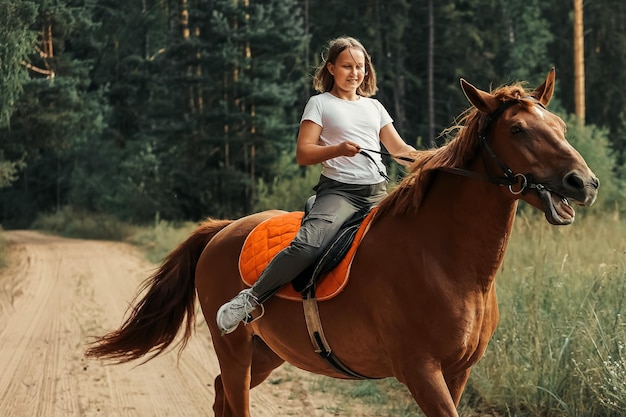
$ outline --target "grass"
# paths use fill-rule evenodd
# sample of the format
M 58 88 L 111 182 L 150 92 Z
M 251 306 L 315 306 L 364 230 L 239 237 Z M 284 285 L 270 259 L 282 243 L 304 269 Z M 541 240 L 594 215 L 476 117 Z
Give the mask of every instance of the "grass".
M 33 224 L 31 228 L 67 237 L 74 238 L 125 241 L 132 243 L 142 249 L 147 259 L 154 263 L 160 263 L 172 249 L 186 238 L 196 225 L 191 222 L 174 223 L 163 221 L 156 222 L 153 226 L 138 227 L 119 220 L 113 216 L 104 214 L 97 214 L 76 210 L 70 207 L 64 207 L 56 212 L 49 214 L 39 215 Z
M 7 259 L 8 245 L 2 234 L 2 229 L 0 226 L 0 270 L 4 269 L 7 265 Z
M 125 240 L 137 232 L 137 227 L 121 221 L 111 215 L 93 213 L 75 209 L 68 206 L 61 209 L 53 213 L 39 215 L 33 223 L 31 228 L 67 237 L 74 238 L 109 240 Z
M 308 386 L 309 390 L 333 397 L 341 400 L 337 402 L 343 405 L 340 415 L 345 416 L 355 415 L 384 416 L 416 417 L 422 415 L 406 388 L 396 380 L 391 378 L 381 380 L 347 381 L 312 375 Z M 361 411 L 353 412 L 354 408 Z
M 137 228 L 133 234 L 129 236 L 126 240 L 135 245 L 141 248 L 146 255 L 147 259 L 154 263 L 159 263 L 168 255 L 171 250 L 188 237 L 197 225 L 191 222 L 179 223 L 173 223 L 161 221 L 150 227 Z
M 528 217 L 522 215 L 518 218 L 503 267 L 497 279 L 500 314 L 500 323 L 485 356 L 474 369 L 470 383 L 473 392 L 485 403 L 496 407 L 506 416 L 617 416 L 626 414 L 626 378 L 618 384 L 614 376 L 626 367 L 623 343 L 626 339 L 626 324 L 621 314 L 626 295 L 625 289 L 626 260 L 624 256 L 626 228 L 619 218 L 609 216 L 580 218 L 575 225 L 564 228 L 551 227 L 535 214 Z

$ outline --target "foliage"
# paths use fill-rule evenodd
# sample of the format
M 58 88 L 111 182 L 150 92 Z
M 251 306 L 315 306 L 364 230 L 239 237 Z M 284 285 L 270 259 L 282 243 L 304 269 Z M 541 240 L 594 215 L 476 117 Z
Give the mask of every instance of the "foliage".
M 30 30 L 30 26 L 35 20 L 37 14 L 35 2 L 29 1 L 0 0 L 0 38 L 4 40 L 0 45 L 0 71 L 3 75 L 0 79 L 0 89 L 3 93 L 0 97 L 0 127 L 7 125 L 14 108 L 15 103 L 22 90 L 22 86 L 28 79 L 24 65 L 30 52 L 35 39 L 35 32 Z
M 8 127 L 10 118 L 15 109 L 15 103 L 22 92 L 24 83 L 28 80 L 27 73 L 24 65 L 31 48 L 34 43 L 35 33 L 29 29 L 36 17 L 36 3 L 28 1 L 16 2 L 12 0 L 0 0 L 0 38 L 4 40 L 0 45 L 0 71 L 1 75 L 0 84 L 0 128 Z M 0 143 L 0 189 L 9 186 L 16 180 L 19 170 L 24 167 L 23 155 L 16 155 L 6 160 L 5 151 L 6 144 L 3 139 Z
M 575 116 L 563 116 L 567 126 L 567 138 L 574 148 L 580 152 L 592 170 L 600 180 L 600 187 L 598 199 L 592 208 L 583 210 L 584 215 L 598 214 L 602 212 L 611 212 L 615 210 L 623 210 L 621 203 L 626 196 L 624 179 L 619 175 L 619 167 L 617 160 L 616 152 L 611 149 L 608 129 L 590 125 L 581 125 Z
M 525 80 L 535 85 L 542 80 L 541 78 L 547 67 L 553 65 L 548 56 L 547 46 L 553 41 L 553 36 L 549 29 L 549 21 L 543 14 L 547 9 L 546 2 L 538 0 L 530 0 L 522 2 L 503 2 L 503 32 L 508 33 L 508 39 L 509 47 L 507 51 L 508 55 L 505 61 L 505 69 L 513 80 Z
M 22 93 L 15 102 L 10 124 L 0 128 L 0 134 L 3 138 L 1 150 L 9 161 L 20 161 L 22 172 L 12 188 L 3 191 L 0 195 L 3 219 L 14 227 L 27 227 L 39 212 L 46 212 L 54 208 L 58 209 L 67 202 L 67 194 L 71 187 L 72 168 L 76 146 L 101 133 L 107 108 L 102 104 L 100 91 L 91 89 L 86 77 L 89 61 L 76 59 L 72 48 L 77 46 L 69 40 L 90 29 L 89 23 L 84 21 L 84 15 L 89 9 L 79 9 L 66 4 L 44 1 L 39 4 L 37 17 L 30 28 L 42 32 L 36 51 L 34 44 L 29 59 L 30 78 L 22 84 Z
M 611 140 L 620 162 L 624 162 L 626 155 L 626 130 L 624 130 L 624 110 L 626 103 L 624 92 L 626 85 L 626 72 L 622 70 L 626 64 L 626 55 L 624 51 L 626 47 L 626 37 L 614 35 L 626 31 L 626 3 L 619 0 L 608 0 L 603 2 L 592 2 L 585 5 L 585 28 L 587 32 L 585 52 L 586 63 L 585 74 L 587 97 L 587 122 L 608 128 L 611 135 Z
M 189 23 L 180 23 L 183 35 L 172 40 L 172 45 L 151 63 L 151 126 L 146 127 L 142 142 L 151 141 L 157 157 L 155 168 L 169 176 L 160 181 L 164 191 L 177 196 L 175 210 L 179 213 L 168 218 L 201 218 L 207 213 L 220 217 L 240 216 L 250 211 L 257 177 L 266 178 L 275 173 L 274 160 L 280 151 L 293 150 L 293 131 L 297 128 L 293 116 L 293 106 L 297 96 L 295 92 L 302 84 L 301 58 L 305 39 L 300 22 L 300 13 L 294 1 L 273 1 L 253 2 L 248 6 L 225 0 L 199 0 L 189 3 Z M 189 35 L 183 34 L 186 27 L 191 31 Z M 172 91 L 182 92 L 172 97 Z
M 19 170 L 23 168 L 24 164 L 23 160 L 13 161 L 9 161 L 4 159 L 4 153 L 0 150 L 0 188 L 7 187 L 17 180 Z
M 135 230 L 134 226 L 121 222 L 113 216 L 106 214 L 98 214 L 86 212 L 81 210 L 66 206 L 50 214 L 41 214 L 34 220 L 32 228 L 72 238 L 111 240 L 124 240 L 133 234 Z
M 309 76 L 320 61 L 320 52 L 329 37 L 353 35 L 364 42 L 373 58 L 379 81 L 378 97 L 392 115 L 405 141 L 421 148 L 448 125 L 468 106 L 458 84 L 460 76 L 485 89 L 519 79 L 535 85 L 553 65 L 559 73 L 554 107 L 563 115 L 573 112 L 572 12 L 557 1 L 498 2 L 477 0 L 334 2 L 332 9 L 322 0 L 211 0 L 167 1 L 0 0 L 0 32 L 7 41 L 0 48 L 0 65 L 5 75 L 0 85 L 0 223 L 8 227 L 28 227 L 36 216 L 68 205 L 97 213 L 109 213 L 128 222 L 149 224 L 156 220 L 198 220 L 206 216 L 234 218 L 262 208 L 300 207 L 300 200 L 308 194 L 308 170 L 298 168 L 293 160 L 300 113 L 312 91 Z M 601 0 L 585 6 L 586 43 L 587 127 L 580 133 L 586 153 L 598 153 L 598 162 L 589 162 L 601 177 L 600 201 L 594 210 L 615 209 L 621 199 L 626 125 L 624 54 L 622 45 L 626 42 L 626 6 L 620 0 Z M 434 92 L 432 115 L 428 91 Z
M 127 237 L 127 241 L 139 247 L 145 254 L 148 260 L 157 264 L 163 261 L 168 254 L 179 244 L 186 239 L 197 225 L 190 222 L 180 223 L 174 223 L 162 221 L 158 221 L 153 225 L 136 228 L 133 234 Z
M 7 266 L 7 262 L 8 245 L 4 237 L 2 232 L 3 232 L 2 228 L 0 228 L 0 270 L 1 270 Z
M 278 170 L 281 174 L 276 176 L 269 183 L 260 178 L 257 188 L 257 201 L 254 207 L 254 211 L 260 211 L 272 209 L 279 209 L 289 211 L 302 211 L 307 198 L 314 194 L 313 188 L 319 179 L 320 167 L 308 167 L 305 169 L 299 169 L 291 157 L 284 153 L 278 163 Z

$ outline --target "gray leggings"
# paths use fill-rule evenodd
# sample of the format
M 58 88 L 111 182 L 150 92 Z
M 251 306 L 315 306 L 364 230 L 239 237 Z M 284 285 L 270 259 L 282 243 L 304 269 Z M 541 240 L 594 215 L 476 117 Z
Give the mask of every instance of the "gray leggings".
M 302 225 L 290 245 L 277 254 L 264 270 L 252 289 L 253 294 L 262 302 L 268 298 L 280 287 L 290 282 L 319 258 L 330 245 L 344 223 L 361 210 L 370 208 L 386 195 L 385 182 L 373 185 L 351 185 L 338 182 L 322 176 L 316 188 L 316 199 L 310 211 L 303 221 Z

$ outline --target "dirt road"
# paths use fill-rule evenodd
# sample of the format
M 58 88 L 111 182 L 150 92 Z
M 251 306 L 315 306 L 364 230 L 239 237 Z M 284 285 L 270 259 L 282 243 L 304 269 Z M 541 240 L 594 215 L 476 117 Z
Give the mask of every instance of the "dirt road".
M 0 415 L 4 417 L 132 416 L 149 417 L 213 416 L 213 380 L 220 371 L 211 346 L 209 333 L 200 313 L 196 333 L 178 361 L 176 352 L 170 352 L 145 364 L 105 365 L 97 361 L 84 359 L 83 350 L 94 335 L 102 335 L 118 326 L 139 284 L 155 269 L 133 247 L 122 243 L 66 239 L 44 235 L 31 231 L 13 231 L 2 233 L 11 245 L 10 266 L 0 273 Z M 307 386 L 307 375 L 293 368 L 283 366 L 272 375 L 269 381 L 252 391 L 252 415 L 259 417 L 282 416 L 324 416 L 335 415 L 310 396 Z

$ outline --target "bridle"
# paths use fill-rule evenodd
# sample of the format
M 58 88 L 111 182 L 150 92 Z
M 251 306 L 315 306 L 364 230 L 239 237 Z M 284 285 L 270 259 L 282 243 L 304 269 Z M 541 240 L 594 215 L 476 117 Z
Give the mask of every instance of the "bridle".
M 481 144 L 495 163 L 502 171 L 504 176 L 499 177 L 486 175 L 459 168 L 449 167 L 439 167 L 437 170 L 476 179 L 487 181 L 499 185 L 508 186 L 510 192 L 514 195 L 526 194 L 531 189 L 535 189 L 542 197 L 547 191 L 546 187 L 542 184 L 534 182 L 530 173 L 515 173 L 502 161 L 497 156 L 487 141 L 487 135 L 491 126 L 506 110 L 515 105 L 521 103 L 521 99 L 515 99 L 504 102 L 494 111 L 486 116 L 482 128 L 478 134 Z M 415 162 L 413 158 L 392 155 L 386 152 L 367 149 L 362 149 L 360 152 L 370 159 L 373 158 L 366 152 L 372 152 L 398 159 L 410 162 Z M 528 96 L 524 99 L 530 99 L 543 108 L 546 108 L 543 104 L 533 97 Z M 519 184 L 519 189 L 515 189 L 514 186 Z

